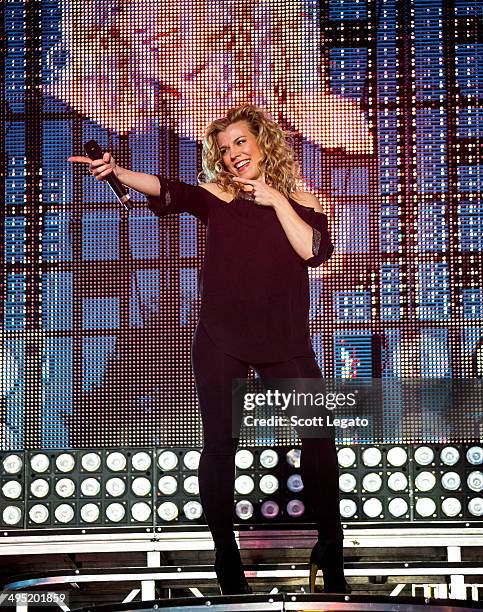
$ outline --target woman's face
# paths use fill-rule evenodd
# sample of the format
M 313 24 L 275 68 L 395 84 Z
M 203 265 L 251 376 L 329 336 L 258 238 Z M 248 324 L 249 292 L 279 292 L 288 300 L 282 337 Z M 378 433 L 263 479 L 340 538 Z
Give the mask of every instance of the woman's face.
M 239 121 L 230 125 L 224 131 L 217 133 L 217 140 L 222 156 L 223 163 L 227 171 L 233 175 L 250 179 L 260 179 L 261 175 L 258 169 L 258 163 L 262 158 L 262 154 L 257 142 L 256 138 L 250 130 L 247 121 Z

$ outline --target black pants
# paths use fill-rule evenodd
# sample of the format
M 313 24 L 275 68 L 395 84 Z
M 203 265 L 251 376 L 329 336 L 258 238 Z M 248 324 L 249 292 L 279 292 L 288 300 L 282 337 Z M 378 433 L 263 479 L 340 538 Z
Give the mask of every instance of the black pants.
M 284 362 L 257 364 L 249 364 L 241 361 L 220 351 L 207 334 L 200 322 L 193 338 L 192 361 L 201 413 L 204 433 L 204 444 L 199 467 L 199 480 L 200 496 L 206 519 L 217 548 L 233 541 L 233 520 L 235 468 L 234 459 L 239 439 L 232 433 L 232 378 L 246 378 L 250 365 L 252 365 L 262 378 L 321 378 L 321 372 L 314 358 L 300 357 Z M 314 512 L 319 538 L 342 537 L 339 507 L 338 464 L 334 439 L 306 438 L 302 440 L 301 471 L 306 499 Z

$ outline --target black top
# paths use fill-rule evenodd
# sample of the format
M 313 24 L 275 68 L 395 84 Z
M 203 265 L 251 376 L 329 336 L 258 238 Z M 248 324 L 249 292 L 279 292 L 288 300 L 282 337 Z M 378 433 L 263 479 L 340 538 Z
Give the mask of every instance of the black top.
M 308 318 L 310 302 L 307 266 L 316 267 L 329 258 L 333 250 L 328 229 L 327 217 L 323 214 L 289 199 L 290 204 L 301 218 L 314 228 L 314 256 L 304 261 L 292 247 L 272 207 L 260 205 L 241 196 L 228 203 L 223 201 L 202 187 L 160 177 L 160 196 L 147 197 L 149 208 L 158 216 L 187 211 L 196 216 L 207 228 L 207 245 L 200 285 L 201 303 L 200 320 L 213 341 L 224 352 L 249 363 L 284 361 L 297 356 L 315 356 L 310 341 Z

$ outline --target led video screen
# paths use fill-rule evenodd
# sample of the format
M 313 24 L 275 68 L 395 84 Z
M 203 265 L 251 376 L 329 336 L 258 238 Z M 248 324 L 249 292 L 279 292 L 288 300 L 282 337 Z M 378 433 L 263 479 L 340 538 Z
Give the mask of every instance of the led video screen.
M 326 378 L 481 378 L 483 371 L 481 141 L 483 82 L 483 44 L 478 29 L 483 10 L 477 1 L 407 0 L 251 0 L 154 1 L 7 0 L 3 5 L 4 97 L 1 127 L 3 213 L 1 223 L 3 250 L 1 449 L 170 445 L 201 446 L 202 433 L 190 360 L 190 345 L 199 310 L 198 288 L 206 239 L 204 227 L 189 213 L 159 219 L 148 210 L 144 197 L 132 191 L 133 210 L 123 211 L 106 185 L 96 182 L 85 170 L 66 161 L 71 154 L 82 155 L 83 143 L 94 138 L 125 167 L 196 184 L 201 167 L 202 137 L 208 123 L 245 102 L 260 106 L 290 134 L 304 180 L 303 189 L 317 195 L 327 215 L 336 251 L 325 265 L 310 270 L 310 325 L 316 358 Z M 406 440 L 417 440 L 425 431 L 412 427 Z M 428 426 L 437 440 L 438 416 Z M 480 437 L 469 425 L 462 438 Z M 273 444 L 289 443 L 275 435 Z

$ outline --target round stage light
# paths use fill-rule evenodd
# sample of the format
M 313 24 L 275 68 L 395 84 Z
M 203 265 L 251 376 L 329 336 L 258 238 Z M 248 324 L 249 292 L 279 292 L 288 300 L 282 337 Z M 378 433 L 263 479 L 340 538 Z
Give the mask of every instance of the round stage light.
M 83 522 L 92 523 L 98 520 L 100 515 L 100 511 L 98 505 L 92 503 L 88 503 L 83 505 L 80 510 L 80 515 Z
M 3 510 L 2 515 L 3 523 L 7 525 L 14 526 L 20 523 L 22 516 L 22 512 L 20 507 L 14 506 L 6 506 Z
M 420 446 L 415 450 L 414 455 L 414 461 L 420 465 L 426 466 L 431 464 L 434 460 L 434 450 L 427 446 Z
M 380 450 L 376 447 L 367 447 L 362 453 L 362 461 L 365 466 L 370 467 L 374 467 L 378 466 L 381 462 L 382 458 L 382 454 Z
M 363 502 L 362 509 L 365 515 L 371 518 L 375 518 L 380 516 L 383 512 L 383 506 L 381 501 L 377 498 L 369 498 Z
M 101 457 L 98 453 L 92 452 L 88 452 L 82 456 L 81 461 L 81 465 L 84 470 L 89 472 L 93 472 L 98 471 L 101 465 Z
M 401 447 L 391 447 L 387 453 L 387 462 L 391 465 L 395 467 L 400 467 L 406 463 L 407 459 L 407 453 L 405 449 Z
M 200 503 L 196 501 L 187 501 L 183 506 L 183 512 L 185 516 L 188 520 L 198 520 L 202 515 L 202 507 Z
M 167 450 L 160 453 L 158 457 L 158 465 L 162 471 L 170 471 L 176 468 L 178 464 L 178 458 L 176 454 L 172 451 Z
M 266 469 L 272 469 L 278 464 L 279 460 L 278 453 L 272 449 L 264 449 L 260 455 L 259 459 L 260 465 Z
M 249 469 L 253 465 L 254 461 L 254 455 L 250 450 L 246 449 L 241 449 L 236 452 L 235 459 L 235 465 L 240 469 Z
M 355 491 L 357 485 L 357 481 L 354 475 L 350 473 L 342 473 L 339 477 L 339 488 L 341 492 L 349 493 Z
M 235 491 L 241 495 L 249 495 L 254 489 L 255 485 L 253 480 L 250 476 L 246 475 L 241 475 L 236 478 L 235 483 Z
M 123 496 L 126 490 L 126 485 L 124 480 L 118 477 L 114 477 L 108 479 L 105 484 L 106 491 L 110 496 L 115 497 Z
M 483 463 L 483 449 L 479 446 L 474 446 L 469 448 L 466 454 L 467 459 L 470 464 L 475 465 L 479 465 Z
M 127 460 L 126 456 L 122 453 L 118 452 L 113 452 L 108 454 L 106 460 L 106 464 L 109 470 L 116 472 L 123 471 L 127 468 Z
M 390 500 L 388 507 L 388 511 L 393 517 L 398 518 L 404 516 L 408 513 L 408 509 L 409 509 L 407 501 L 404 498 L 398 497 Z
M 41 498 L 46 497 L 49 493 L 50 486 L 47 480 L 39 478 L 32 481 L 30 485 L 30 489 L 31 493 L 34 497 Z
M 135 453 L 132 457 L 131 462 L 133 469 L 137 471 L 146 471 L 150 469 L 152 464 L 152 460 L 151 456 L 148 452 L 140 451 Z
M 4 483 L 2 487 L 2 492 L 4 497 L 8 499 L 18 499 L 22 494 L 22 486 L 20 482 L 15 480 L 11 480 Z
M 21 471 L 23 466 L 23 462 L 20 456 L 13 454 L 11 455 L 7 455 L 3 460 L 3 468 L 6 473 L 12 475 L 17 474 Z
M 431 490 L 435 487 L 436 483 L 436 477 L 430 471 L 424 471 L 419 473 L 415 479 L 415 484 L 416 488 L 420 491 L 427 492 Z
M 105 510 L 106 518 L 111 522 L 117 523 L 124 519 L 126 514 L 126 510 L 124 505 L 118 502 L 113 502 L 107 506 Z
M 152 485 L 149 479 L 145 477 L 137 477 L 133 479 L 131 485 L 131 489 L 134 494 L 139 497 L 143 497 L 149 495 L 152 491 Z
M 177 481 L 174 477 L 169 475 L 165 475 L 160 478 L 158 482 L 158 487 L 160 492 L 164 495 L 171 495 L 175 493 L 178 489 L 178 485 Z
M 478 497 L 471 499 L 468 503 L 468 512 L 474 516 L 479 517 L 483 515 L 483 498 L 479 497 Z
M 407 488 L 408 484 L 408 480 L 406 475 L 402 472 L 392 472 L 388 478 L 387 483 L 389 488 L 394 491 L 403 491 Z
M 178 516 L 178 507 L 173 502 L 164 502 L 159 506 L 157 511 L 159 516 L 162 520 L 167 522 L 175 520 Z
M 483 490 L 483 472 L 479 471 L 473 471 L 468 474 L 467 479 L 467 484 L 469 488 L 473 491 L 478 493 Z
M 183 487 L 186 493 L 190 494 L 191 495 L 198 495 L 199 493 L 199 481 L 197 476 L 193 475 L 192 476 L 188 476 L 183 482 Z
M 442 463 L 446 465 L 451 466 L 455 465 L 459 460 L 460 454 L 457 448 L 451 446 L 447 446 L 442 449 L 440 455 L 440 459 Z
M 75 492 L 75 484 L 73 480 L 68 478 L 61 478 L 55 485 L 55 490 L 57 494 L 61 497 L 65 498 L 72 497 Z
M 456 472 L 447 472 L 441 475 L 441 484 L 444 489 L 454 491 L 459 489 L 461 485 L 461 480 L 460 475 Z
M 101 487 L 100 482 L 96 478 L 91 477 L 84 479 L 81 483 L 81 491 L 82 495 L 87 496 L 95 496 L 99 495 Z
M 254 510 L 253 504 L 248 500 L 240 500 L 235 507 L 236 516 L 243 520 L 249 520 L 253 516 Z
M 64 473 L 70 472 L 74 469 L 75 465 L 75 458 L 72 454 L 68 453 L 62 453 L 56 457 L 55 463 L 58 470 Z
M 436 511 L 436 505 L 434 500 L 428 497 L 425 497 L 417 499 L 415 507 L 417 513 L 421 516 L 425 518 L 432 516 Z
M 362 481 L 362 486 L 365 491 L 373 493 L 380 490 L 382 486 L 382 477 L 377 473 L 373 472 L 365 475 Z
M 49 510 L 45 505 L 41 504 L 36 504 L 30 508 L 29 512 L 29 516 L 32 522 L 38 524 L 42 524 L 48 521 L 49 517 Z
M 131 506 L 131 515 L 134 520 L 138 522 L 145 522 L 149 520 L 152 512 L 151 507 L 148 503 L 144 502 L 137 502 Z
M 272 519 L 277 517 L 280 509 L 278 504 L 272 500 L 268 500 L 263 502 L 261 506 L 261 513 L 264 518 L 268 519 Z
M 305 507 L 304 503 L 300 500 L 296 499 L 292 499 L 287 503 L 286 510 L 288 515 L 295 518 L 299 517 L 303 515 L 305 511 Z
M 450 517 L 454 517 L 459 515 L 462 511 L 462 505 L 460 501 L 456 498 L 447 498 L 442 501 L 441 507 L 442 511 L 446 516 Z
M 260 491 L 267 495 L 271 495 L 277 491 L 279 487 L 279 479 L 272 475 L 269 474 L 262 476 L 259 482 L 259 487 Z
M 198 470 L 201 454 L 198 450 L 190 450 L 185 454 L 183 458 L 183 462 L 185 466 L 189 470 Z
M 339 503 L 340 514 L 342 517 L 347 519 L 352 517 L 356 514 L 357 510 L 357 506 L 353 499 L 341 499 Z
M 38 453 L 30 457 L 30 465 L 33 471 L 37 473 L 43 473 L 49 470 L 50 462 L 49 458 L 46 454 L 42 453 Z
M 73 507 L 69 504 L 60 504 L 55 508 L 54 513 L 55 519 L 59 522 L 66 524 L 72 521 L 75 515 Z
M 340 448 L 337 454 L 339 466 L 346 468 L 353 466 L 355 464 L 356 458 L 355 452 L 349 447 Z
M 303 490 L 304 487 L 302 479 L 300 474 L 292 474 L 287 480 L 287 486 L 288 490 L 292 492 L 297 493 Z
M 286 453 L 286 460 L 288 464 L 292 467 L 296 469 L 300 468 L 301 453 L 301 449 L 292 449 Z

